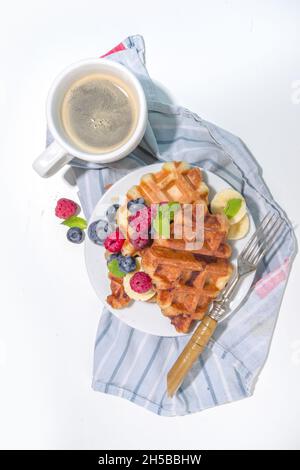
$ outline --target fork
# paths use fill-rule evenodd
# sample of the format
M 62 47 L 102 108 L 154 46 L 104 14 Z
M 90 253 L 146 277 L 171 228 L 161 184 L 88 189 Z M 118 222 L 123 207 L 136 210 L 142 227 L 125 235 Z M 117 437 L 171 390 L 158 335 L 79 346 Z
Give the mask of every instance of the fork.
M 173 365 L 167 375 L 167 392 L 170 397 L 174 395 L 182 383 L 186 375 L 194 363 L 205 348 L 214 332 L 218 323 L 229 311 L 229 305 L 235 291 L 243 278 L 256 270 L 260 262 L 269 250 L 281 231 L 284 220 L 278 215 L 268 213 L 264 218 L 251 238 L 240 254 L 237 261 L 237 268 L 233 278 L 213 302 L 210 311 L 205 316 L 178 358 Z

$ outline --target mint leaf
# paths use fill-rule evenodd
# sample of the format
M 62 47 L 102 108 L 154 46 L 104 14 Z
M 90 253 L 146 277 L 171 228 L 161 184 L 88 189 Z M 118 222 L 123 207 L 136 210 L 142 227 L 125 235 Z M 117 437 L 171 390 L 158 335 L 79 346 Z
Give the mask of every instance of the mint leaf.
M 242 199 L 234 199 L 236 198 L 228 200 L 226 207 L 224 208 L 224 212 L 226 216 L 230 219 L 234 217 L 237 214 L 241 207 L 242 203 Z
M 162 213 L 160 210 L 153 221 L 153 227 L 155 231 L 159 236 L 160 237 L 166 238 L 170 238 L 170 221 L 168 213 Z
M 174 215 L 176 211 L 180 209 L 180 204 L 177 202 L 170 202 L 165 204 L 161 204 L 158 209 L 158 211 L 153 221 L 153 227 L 155 231 L 159 236 L 165 239 L 170 239 L 170 224 L 174 219 Z
M 108 266 L 109 271 L 111 272 L 113 276 L 118 277 L 120 278 L 125 276 L 126 274 L 126 273 L 120 270 L 119 267 L 117 259 L 113 259 L 112 261 L 108 262 L 107 266 Z
M 170 221 L 173 221 L 174 219 L 175 214 L 180 208 L 180 204 L 177 202 L 170 202 L 169 204 L 168 202 L 168 206 L 170 217 Z
M 87 228 L 87 221 L 84 219 L 80 217 L 76 216 L 72 216 L 62 222 L 62 224 L 67 226 L 70 227 L 77 227 L 83 230 Z

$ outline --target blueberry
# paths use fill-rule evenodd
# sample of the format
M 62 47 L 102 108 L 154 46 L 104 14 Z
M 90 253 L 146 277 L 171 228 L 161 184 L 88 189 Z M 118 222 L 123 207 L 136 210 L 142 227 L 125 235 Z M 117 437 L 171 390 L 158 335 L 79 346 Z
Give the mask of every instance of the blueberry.
M 96 227 L 96 233 L 99 240 L 103 243 L 109 234 L 110 235 L 115 229 L 115 225 L 104 220 L 100 219 L 97 224 Z
M 98 221 L 95 221 L 91 223 L 88 228 L 88 235 L 91 241 L 92 241 L 97 244 L 101 244 L 96 232 L 96 228 Z
M 114 222 L 116 219 L 117 210 L 120 208 L 119 204 L 113 204 L 107 209 L 106 214 L 107 220 L 110 222 Z
M 82 242 L 84 238 L 84 234 L 82 230 L 80 228 L 76 227 L 71 227 L 67 232 L 67 237 L 70 242 L 78 244 Z
M 130 256 L 120 256 L 118 259 L 118 263 L 120 270 L 126 273 L 127 273 L 131 272 L 135 270 L 137 266 L 136 263 L 136 259 Z
M 139 210 L 143 209 L 146 204 L 144 198 L 138 198 L 136 199 L 135 199 L 128 201 L 127 206 L 128 210 L 133 214 L 134 214 Z
M 110 254 L 107 260 L 107 262 L 109 262 L 115 259 L 117 259 L 122 256 L 121 253 L 113 253 L 111 254 Z
M 88 230 L 88 235 L 89 237 L 95 244 L 102 245 L 107 236 L 114 230 L 114 226 L 108 223 L 106 220 L 101 219 L 93 222 L 89 225 Z

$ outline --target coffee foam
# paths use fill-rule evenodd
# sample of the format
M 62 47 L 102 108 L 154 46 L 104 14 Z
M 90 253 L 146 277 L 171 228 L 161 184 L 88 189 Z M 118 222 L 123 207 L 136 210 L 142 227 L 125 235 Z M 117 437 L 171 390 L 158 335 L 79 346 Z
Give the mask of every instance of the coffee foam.
M 86 152 L 98 154 L 110 152 L 124 145 L 129 139 L 133 133 L 136 127 L 138 114 L 137 105 L 131 91 L 122 81 L 112 75 L 96 74 L 95 73 L 86 76 L 74 82 L 65 95 L 62 103 L 61 114 L 62 123 L 66 134 L 69 138 L 73 145 Z

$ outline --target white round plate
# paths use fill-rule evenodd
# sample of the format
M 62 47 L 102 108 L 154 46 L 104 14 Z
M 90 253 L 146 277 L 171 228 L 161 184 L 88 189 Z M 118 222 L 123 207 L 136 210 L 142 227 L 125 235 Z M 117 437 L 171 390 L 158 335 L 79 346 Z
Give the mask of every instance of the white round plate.
M 106 302 L 106 298 L 110 293 L 110 282 L 108 278 L 108 273 L 106 261 L 104 255 L 105 250 L 104 247 L 96 245 L 86 236 L 85 249 L 85 257 L 87 270 L 92 285 L 97 295 L 103 304 L 115 315 L 130 326 L 147 333 L 160 336 L 182 336 L 182 334 L 177 332 L 167 317 L 163 316 L 157 303 L 152 303 L 137 301 L 133 301 L 130 306 L 120 309 L 114 309 Z M 125 199 L 126 192 L 134 185 L 137 184 L 143 175 L 150 172 L 156 172 L 161 169 L 162 163 L 139 168 L 133 171 L 118 181 L 109 189 L 105 193 L 97 204 L 89 221 L 89 223 L 104 217 L 107 209 L 112 203 L 120 201 L 120 197 Z M 217 175 L 202 169 L 203 177 L 209 188 L 209 199 L 211 200 L 215 193 L 231 185 Z M 247 236 L 240 240 L 231 242 L 233 249 L 231 260 L 232 264 L 236 264 L 237 257 L 255 230 L 255 226 L 251 214 L 248 213 L 250 220 L 250 228 Z M 245 278 L 231 303 L 231 311 L 237 308 L 246 295 L 250 287 L 253 280 L 254 274 Z

